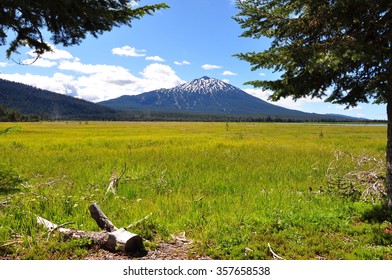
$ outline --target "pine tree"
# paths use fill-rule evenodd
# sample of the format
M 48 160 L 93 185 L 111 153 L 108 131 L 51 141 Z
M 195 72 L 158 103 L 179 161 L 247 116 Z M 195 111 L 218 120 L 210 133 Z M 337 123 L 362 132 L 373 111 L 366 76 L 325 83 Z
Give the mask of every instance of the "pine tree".
M 273 91 L 271 99 L 275 101 L 289 96 L 295 99 L 309 96 L 315 98 L 325 97 L 329 91 L 326 101 L 353 107 L 362 102 L 387 103 L 388 129 L 387 154 L 386 158 L 388 206 L 392 209 L 392 0 L 387 0 L 246 0 L 237 0 L 236 4 L 240 11 L 234 19 L 244 28 L 243 37 L 259 38 L 265 37 L 273 39 L 271 45 L 266 51 L 242 53 L 236 56 L 250 63 L 253 70 L 264 68 L 272 69 L 281 74 L 279 79 L 271 81 L 249 81 L 248 84 Z

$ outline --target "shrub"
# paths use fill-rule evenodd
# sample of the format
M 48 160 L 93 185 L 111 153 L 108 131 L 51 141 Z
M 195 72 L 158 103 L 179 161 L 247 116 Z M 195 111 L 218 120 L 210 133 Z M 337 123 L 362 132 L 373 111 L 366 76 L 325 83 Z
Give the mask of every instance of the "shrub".
M 23 181 L 23 180 L 16 170 L 13 169 L 2 163 L 0 163 L 0 189 L 10 189 L 17 188 Z

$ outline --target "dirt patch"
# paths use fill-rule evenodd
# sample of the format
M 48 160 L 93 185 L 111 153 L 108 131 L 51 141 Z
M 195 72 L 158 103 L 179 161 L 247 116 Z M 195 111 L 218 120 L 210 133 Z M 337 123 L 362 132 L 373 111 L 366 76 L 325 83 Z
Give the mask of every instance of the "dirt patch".
M 184 233 L 176 236 L 172 235 L 174 241 L 167 242 L 163 242 L 159 243 L 155 250 L 149 250 L 144 256 L 136 257 L 130 256 L 120 253 L 111 253 L 97 247 L 93 248 L 91 253 L 84 259 L 89 260 L 127 260 L 131 259 L 144 260 L 210 260 L 211 258 L 207 256 L 201 256 L 193 252 L 194 247 L 195 243 L 194 241 L 186 238 Z

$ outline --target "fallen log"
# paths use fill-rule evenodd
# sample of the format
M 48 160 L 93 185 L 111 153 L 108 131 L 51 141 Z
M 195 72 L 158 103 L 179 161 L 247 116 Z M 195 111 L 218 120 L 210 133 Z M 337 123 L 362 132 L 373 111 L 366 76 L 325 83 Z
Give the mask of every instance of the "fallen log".
M 108 237 L 108 233 L 107 232 L 103 232 L 85 231 L 72 229 L 64 228 L 55 224 L 50 221 L 38 216 L 37 219 L 37 223 L 42 225 L 46 227 L 49 231 L 50 233 L 56 230 L 62 234 L 63 235 L 70 238 L 84 239 L 88 239 L 101 246 L 107 249 L 105 245 L 107 241 Z
M 101 229 L 106 231 L 111 232 L 118 230 L 114 225 L 106 216 L 95 202 L 89 206 L 89 209 L 91 216 L 96 222 Z
M 112 223 L 95 203 L 89 206 L 89 209 L 92 217 L 103 231 L 99 232 L 91 231 L 85 231 L 65 228 L 57 225 L 41 217 L 37 217 L 37 223 L 43 225 L 51 232 L 56 230 L 65 236 L 72 238 L 81 238 L 90 240 L 100 246 L 104 249 L 112 252 L 119 251 L 132 255 L 138 255 L 145 251 L 143 240 L 139 235 L 130 232 L 123 228 L 118 229 Z
M 117 246 L 120 251 L 126 252 L 131 251 L 143 251 L 144 247 L 142 239 L 139 235 L 132 233 L 128 231 L 124 228 L 119 229 L 113 225 L 113 223 L 109 220 L 96 203 L 89 206 L 90 213 L 92 217 L 97 223 L 100 228 L 104 230 L 109 232 L 108 246 L 116 248 Z

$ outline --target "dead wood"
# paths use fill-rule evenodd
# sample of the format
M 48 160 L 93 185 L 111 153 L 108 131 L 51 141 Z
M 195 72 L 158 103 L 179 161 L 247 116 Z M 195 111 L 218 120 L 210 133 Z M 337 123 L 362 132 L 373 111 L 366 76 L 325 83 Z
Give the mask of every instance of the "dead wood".
M 113 174 L 110 180 L 110 182 L 107 190 L 105 194 L 109 193 L 107 192 L 113 192 L 111 193 L 115 194 L 118 186 L 119 179 L 116 174 Z
M 124 175 L 127 169 L 126 163 L 125 165 L 124 163 L 124 167 L 122 171 L 120 176 L 118 176 L 116 171 L 113 172 L 111 177 L 109 185 L 105 194 L 109 193 L 107 192 L 111 192 L 115 195 L 118 187 L 119 182 Z
M 373 204 L 386 196 L 385 181 L 385 165 L 382 160 L 374 157 L 370 157 L 366 155 L 355 155 L 337 150 L 335 153 L 335 160 L 331 161 L 326 172 L 326 176 L 329 190 L 336 192 L 355 199 L 360 199 L 366 201 L 371 201 Z
M 15 244 L 19 244 L 23 242 L 20 240 L 15 240 L 17 241 L 8 242 L 10 243 L 5 243 L 1 245 L 0 244 L 0 248 L 10 246 Z
M 106 231 L 111 232 L 118 230 L 114 225 L 106 216 L 95 202 L 89 206 L 89 209 L 91 216 L 96 222 L 101 229 Z
M 123 228 L 117 229 L 102 211 L 97 204 L 93 203 L 89 208 L 92 217 L 103 231 L 99 232 L 78 230 L 61 227 L 65 224 L 59 226 L 41 217 L 37 217 L 37 223 L 43 225 L 49 230 L 49 234 L 55 230 L 61 233 L 61 234 L 70 238 L 81 238 L 90 240 L 95 243 L 100 245 L 104 249 L 112 252 L 119 251 L 132 255 L 139 254 L 145 251 L 144 247 L 143 240 L 139 235 L 130 232 Z
M 127 229 L 128 229 L 139 224 L 140 223 L 148 219 L 152 214 L 152 212 L 150 213 L 146 216 L 138 221 L 135 222 L 129 225 L 128 225 Z
M 269 250 L 275 260 L 276 259 L 284 260 L 286 260 L 278 255 L 273 251 L 271 246 L 269 242 L 268 245 Z
M 70 238 L 84 239 L 88 239 L 100 245 L 104 246 L 108 237 L 108 236 L 107 232 L 101 232 L 85 231 L 72 229 L 64 228 L 55 224 L 50 221 L 38 216 L 37 219 L 37 223 L 42 225 L 46 227 L 49 231 L 49 233 L 53 232 L 55 230 L 59 232 L 63 235 Z

